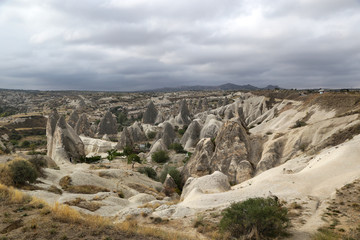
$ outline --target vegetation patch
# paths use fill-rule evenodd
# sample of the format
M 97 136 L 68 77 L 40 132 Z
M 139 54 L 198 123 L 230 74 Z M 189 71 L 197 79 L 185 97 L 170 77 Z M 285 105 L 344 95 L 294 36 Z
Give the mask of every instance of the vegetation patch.
M 139 172 L 146 175 L 150 178 L 154 180 L 157 180 L 157 174 L 155 170 L 153 168 L 149 167 L 141 167 L 143 168 L 139 168 L 138 171 Z
M 287 214 L 287 209 L 281 205 L 278 201 L 272 198 L 253 198 L 242 202 L 234 203 L 222 213 L 223 217 L 220 222 L 220 230 L 224 233 L 229 233 L 231 237 L 236 238 L 244 237 L 247 239 L 262 239 L 275 238 L 287 235 L 286 231 L 290 224 Z
M 86 201 L 85 199 L 81 198 L 75 198 L 77 199 L 70 201 L 64 203 L 70 206 L 76 206 L 81 208 L 86 209 L 92 212 L 93 212 L 99 209 L 103 205 L 98 203 Z
M 110 192 L 110 190 L 108 189 L 92 185 L 72 185 L 72 181 L 70 176 L 64 176 L 64 177 L 60 179 L 59 184 L 62 188 L 62 189 L 71 193 L 91 194 L 95 194 L 99 192 Z
M 154 162 L 160 163 L 164 163 L 168 161 L 170 159 L 166 151 L 160 150 L 155 152 L 151 155 L 151 157 Z

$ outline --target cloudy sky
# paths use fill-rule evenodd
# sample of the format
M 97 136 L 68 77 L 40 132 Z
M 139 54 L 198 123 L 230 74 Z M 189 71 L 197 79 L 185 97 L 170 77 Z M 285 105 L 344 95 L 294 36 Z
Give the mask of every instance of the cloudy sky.
M 360 87 L 360 0 L 183 0 L 179 1 L 159 0 L 0 0 L 0 88 L 52 90 L 113 90 L 117 91 L 138 90 L 187 85 L 216 85 L 230 82 L 238 84 L 250 84 L 261 87 L 271 84 L 287 88 L 308 88 L 325 87 L 340 88 Z

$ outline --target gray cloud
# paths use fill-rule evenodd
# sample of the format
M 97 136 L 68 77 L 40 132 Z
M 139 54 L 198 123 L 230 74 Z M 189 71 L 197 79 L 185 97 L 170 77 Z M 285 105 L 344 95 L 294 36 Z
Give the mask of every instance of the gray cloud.
M 270 2 L 263 0 L 206 0 L 192 1 L 188 0 L 173 2 L 162 0 L 147 1 L 143 0 L 78 0 L 58 0 L 40 1 L 13 0 L 0 2 L 0 29 L 3 34 L 0 40 L 0 88 L 45 89 L 128 90 L 138 90 L 168 86 L 218 84 L 229 82 L 262 86 L 274 84 L 290 88 L 325 87 L 360 87 L 360 72 L 358 65 L 360 58 L 360 47 L 358 41 L 360 37 L 360 4 L 358 0 L 327 0 L 311 1 L 297 0 L 293 1 L 277 0 Z

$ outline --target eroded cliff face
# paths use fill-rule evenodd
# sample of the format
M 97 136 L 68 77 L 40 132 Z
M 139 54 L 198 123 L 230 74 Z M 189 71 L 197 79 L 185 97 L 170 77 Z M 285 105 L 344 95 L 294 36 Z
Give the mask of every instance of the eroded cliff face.
M 64 117 L 58 115 L 55 110 L 49 117 L 47 125 L 47 144 L 48 146 L 47 151 L 47 155 L 53 159 L 56 163 L 60 164 L 65 162 L 76 161 L 85 156 L 84 144 L 73 128 L 65 121 Z

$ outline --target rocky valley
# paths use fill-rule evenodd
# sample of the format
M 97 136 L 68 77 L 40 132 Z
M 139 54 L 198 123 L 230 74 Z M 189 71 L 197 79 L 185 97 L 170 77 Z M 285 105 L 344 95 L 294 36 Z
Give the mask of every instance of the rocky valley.
M 27 196 L 44 201 L 49 206 L 65 205 L 85 216 L 102 217 L 113 224 L 132 224 L 137 227 L 136 236 L 128 239 L 233 239 L 218 229 L 224 212 L 231 204 L 253 198 L 275 198 L 287 211 L 290 222 L 285 239 L 358 239 L 360 235 L 358 217 L 350 217 L 359 215 L 360 141 L 360 93 L 356 91 L 319 93 L 311 90 L 305 91 L 278 89 L 270 90 L 262 89 L 252 91 L 212 90 L 202 91 L 121 93 L 117 92 L 35 91 L 0 90 L 0 181 L 2 189 L 16 187 Z M 20 225 L 13 221 L 2 221 L 0 230 L 5 239 L 17 239 L 21 236 L 35 237 L 34 231 L 24 219 Z M 32 164 L 31 168 L 36 170 L 36 178 L 25 178 L 28 173 L 22 173 L 15 182 L 14 166 L 21 161 Z M 61 239 L 61 234 L 39 233 L 39 239 Z M 166 235 L 141 232 L 141 228 L 157 229 Z M 112 229 L 110 235 L 101 235 L 107 239 L 118 239 Z M 257 239 L 253 232 L 244 239 Z M 86 239 L 72 234 L 67 233 L 71 238 Z

